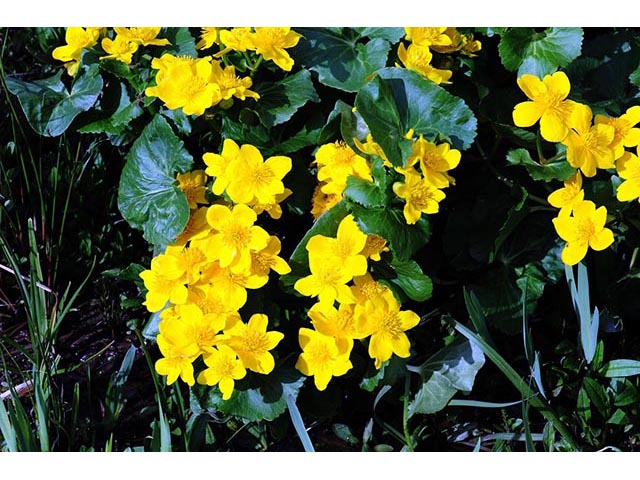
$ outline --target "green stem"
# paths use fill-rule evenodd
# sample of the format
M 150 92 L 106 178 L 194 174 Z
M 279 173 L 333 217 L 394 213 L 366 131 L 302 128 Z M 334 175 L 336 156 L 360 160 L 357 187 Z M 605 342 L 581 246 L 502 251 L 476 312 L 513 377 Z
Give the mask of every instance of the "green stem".
M 542 141 L 540 129 L 538 129 L 536 136 L 536 147 L 539 160 L 540 164 L 545 165 L 546 165 L 547 161 L 545 160 L 542 148 Z
M 403 429 L 405 441 L 407 447 L 410 452 L 414 452 L 414 448 L 411 439 L 411 437 L 408 426 L 408 405 L 410 389 L 410 375 L 405 375 L 405 388 L 403 402 Z

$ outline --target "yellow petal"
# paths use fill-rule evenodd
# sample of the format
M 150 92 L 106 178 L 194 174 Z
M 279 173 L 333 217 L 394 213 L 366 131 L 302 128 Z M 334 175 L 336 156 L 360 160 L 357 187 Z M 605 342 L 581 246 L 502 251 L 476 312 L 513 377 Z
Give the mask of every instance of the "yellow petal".
M 593 237 L 590 239 L 589 243 L 590 247 L 594 250 L 599 251 L 603 250 L 609 247 L 614 241 L 614 237 L 612 232 L 609 228 L 604 228 Z
M 537 76 L 530 74 L 525 74 L 517 79 L 517 84 L 529 99 L 534 100 L 539 96 L 547 91 L 547 87 L 545 85 Z
M 588 247 L 588 243 L 580 243 L 574 242 L 572 243 L 567 243 L 561 254 L 562 261 L 567 265 L 573 266 L 577 264 L 585 257 Z
M 544 139 L 550 142 L 561 142 L 567 136 L 568 130 L 562 118 L 554 112 L 547 111 L 540 117 L 540 124 L 541 134 Z
M 638 183 L 628 180 L 619 185 L 616 194 L 617 199 L 624 202 L 633 200 L 640 197 L 640 186 Z
M 544 108 L 541 104 L 530 101 L 526 101 L 516 105 L 513 111 L 512 117 L 515 125 L 519 127 L 529 127 L 535 124 L 541 117 L 544 111 Z
M 563 99 L 567 97 L 570 91 L 570 82 L 566 74 L 562 71 L 558 71 L 550 75 L 546 75 L 543 80 L 544 84 L 547 86 L 548 90 L 557 94 Z

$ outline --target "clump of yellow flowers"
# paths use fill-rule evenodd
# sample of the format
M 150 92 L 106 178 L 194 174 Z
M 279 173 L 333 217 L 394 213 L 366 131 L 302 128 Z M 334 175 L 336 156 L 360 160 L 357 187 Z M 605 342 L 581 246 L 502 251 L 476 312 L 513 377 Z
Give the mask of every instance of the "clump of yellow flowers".
M 432 66 L 433 55 L 432 51 L 448 54 L 460 51 L 463 55 L 472 56 L 481 49 L 481 44 L 478 40 L 474 40 L 472 34 L 467 36 L 458 32 L 455 27 L 405 27 L 405 39 L 411 42 L 407 47 L 402 42 L 398 49 L 398 58 L 407 69 L 415 71 L 424 77 L 437 84 L 448 83 L 453 73 L 451 70 L 439 69 Z
M 410 343 L 405 332 L 419 324 L 419 316 L 411 311 L 401 311 L 399 302 L 388 288 L 375 280 L 368 271 L 368 260 L 378 260 L 386 242 L 379 237 L 363 234 L 352 215 L 346 215 L 339 224 L 335 238 L 318 235 L 311 237 L 306 246 L 309 256 L 310 275 L 297 280 L 294 288 L 303 295 L 319 299 L 308 312 L 314 328 L 300 328 L 299 341 L 302 350 L 295 367 L 304 374 L 313 377 L 317 390 L 324 390 L 332 377 L 344 375 L 352 366 L 349 358 L 355 340 L 369 339 L 368 353 L 375 361 L 375 367 L 379 369 L 393 354 L 406 359 L 410 354 Z
M 291 159 L 281 155 L 264 160 L 258 149 L 251 145 L 237 145 L 232 139 L 226 139 L 221 154 L 207 152 L 202 157 L 208 169 L 178 175 L 177 179 L 191 209 L 190 218 L 182 234 L 161 254 L 152 259 L 151 268 L 140 274 L 148 291 L 144 304 L 150 312 L 161 312 L 157 341 L 162 357 L 154 364 L 158 373 L 167 376 L 168 385 L 180 378 L 188 384 L 218 385 L 224 400 L 231 398 L 235 381 L 243 378 L 248 370 L 261 374 L 269 374 L 276 364 L 271 352 L 283 338 L 283 333 L 268 330 L 269 320 L 266 314 L 256 313 L 246 321 L 238 313 L 247 301 L 247 290 L 258 289 L 267 284 L 271 270 L 280 275 L 290 273 L 290 266 L 279 256 L 281 241 L 256 224 L 259 213 L 265 211 L 276 218 L 280 202 L 287 191 L 282 180 L 291 168 Z M 213 194 L 226 195 L 230 202 L 220 198 L 210 205 L 206 198 L 208 174 L 214 175 Z M 196 377 L 193 364 L 201 355 L 206 367 Z
M 564 186 L 550 194 L 547 200 L 552 206 L 560 209 L 558 217 L 553 219 L 554 226 L 559 236 L 567 242 L 562 253 L 562 261 L 568 265 L 576 265 L 585 257 L 589 247 L 595 250 L 607 249 L 614 241 L 613 232 L 605 226 L 608 210 L 603 206 L 596 208 L 595 203 L 584 199 L 583 176 L 593 178 L 599 170 L 615 170 L 624 181 L 617 189 L 617 198 L 621 201 L 629 201 L 640 197 L 640 184 L 637 180 L 640 173 L 640 162 L 637 156 L 624 148 L 640 146 L 640 128 L 635 127 L 640 121 L 640 106 L 631 106 L 622 116 L 613 118 L 603 115 L 594 115 L 589 106 L 567 99 L 571 86 L 567 76 L 562 70 L 540 78 L 534 75 L 524 74 L 516 81 L 529 100 L 516 105 L 513 111 L 514 125 L 521 127 L 529 127 L 539 122 L 541 137 L 550 142 L 561 143 L 566 149 L 566 159 L 571 166 L 577 169 L 576 173 L 564 182 Z

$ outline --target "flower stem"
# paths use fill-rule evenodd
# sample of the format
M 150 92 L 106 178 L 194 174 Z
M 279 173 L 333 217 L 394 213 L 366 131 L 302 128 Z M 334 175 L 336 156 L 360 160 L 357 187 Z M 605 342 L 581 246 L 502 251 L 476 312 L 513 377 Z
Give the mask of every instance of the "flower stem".
M 406 374 L 405 381 L 405 388 L 403 402 L 403 430 L 407 449 L 411 452 L 415 451 L 411 440 L 411 437 L 408 426 L 408 405 L 410 389 L 410 376 Z

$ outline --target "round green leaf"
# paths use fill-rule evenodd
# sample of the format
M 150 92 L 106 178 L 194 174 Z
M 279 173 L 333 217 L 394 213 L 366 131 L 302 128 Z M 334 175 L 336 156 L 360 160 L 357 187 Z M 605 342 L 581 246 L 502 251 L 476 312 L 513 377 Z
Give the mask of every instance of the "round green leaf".
M 156 115 L 133 145 L 127 157 L 120 181 L 118 197 L 118 206 L 124 218 L 135 228 L 142 229 L 145 239 L 154 245 L 165 245 L 173 242 L 184 229 L 189 217 L 189 208 L 185 195 L 176 184 L 175 177 L 176 172 L 184 173 L 192 168 L 193 158 L 185 149 L 181 140 L 175 135 L 165 119 L 161 115 Z

